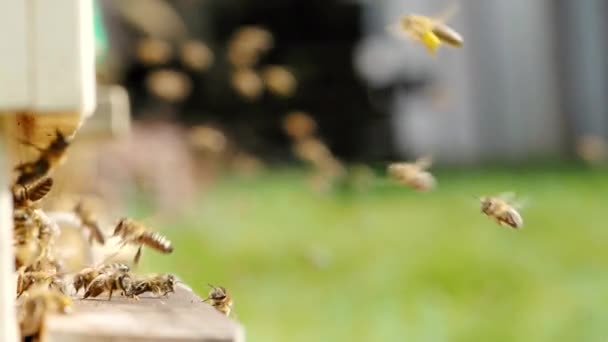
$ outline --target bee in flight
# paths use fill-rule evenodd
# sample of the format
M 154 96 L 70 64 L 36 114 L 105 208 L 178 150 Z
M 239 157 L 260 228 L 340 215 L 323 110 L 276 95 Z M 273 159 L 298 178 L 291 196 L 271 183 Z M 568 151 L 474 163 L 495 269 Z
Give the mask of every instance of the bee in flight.
M 119 249 L 129 244 L 139 246 L 134 258 L 134 264 L 138 264 L 140 258 L 142 253 L 142 249 L 144 245 L 166 254 L 172 253 L 173 249 L 172 243 L 166 238 L 158 233 L 149 231 L 147 229 L 143 224 L 128 218 L 122 218 L 118 223 L 113 233 L 113 237 L 120 237 L 121 243 Z
M 225 288 L 220 286 L 217 287 L 213 285 L 207 284 L 212 288 L 207 298 L 203 300 L 204 302 L 209 301 L 212 306 L 217 310 L 224 314 L 224 315 L 229 316 L 233 306 L 233 299 Z
M 444 23 L 456 12 L 456 6 L 452 6 L 447 10 L 437 16 L 433 17 L 415 14 L 411 14 L 402 16 L 398 24 L 388 27 L 389 31 L 401 36 L 405 36 L 419 42 L 425 46 L 427 50 L 431 55 L 435 55 L 438 48 L 443 44 L 455 47 L 463 47 L 463 39 L 461 35 Z
M 432 160 L 429 156 L 420 158 L 413 162 L 407 162 L 393 163 L 389 165 L 387 170 L 389 175 L 400 183 L 419 191 L 428 191 L 434 189 L 437 183 L 434 177 L 430 172 L 426 171 L 432 165 Z
M 479 198 L 481 205 L 481 212 L 496 221 L 500 226 L 508 226 L 515 229 L 519 229 L 523 227 L 523 219 L 517 209 L 523 205 L 513 203 L 514 194 L 510 193 L 506 193 L 495 197 L 489 196 L 484 196 Z
M 94 212 L 91 208 L 87 207 L 85 203 L 81 200 L 75 205 L 73 212 L 77 215 L 81 222 L 82 227 L 89 231 L 89 243 L 96 241 L 101 245 L 105 244 L 105 238 L 103 233 L 98 222 Z

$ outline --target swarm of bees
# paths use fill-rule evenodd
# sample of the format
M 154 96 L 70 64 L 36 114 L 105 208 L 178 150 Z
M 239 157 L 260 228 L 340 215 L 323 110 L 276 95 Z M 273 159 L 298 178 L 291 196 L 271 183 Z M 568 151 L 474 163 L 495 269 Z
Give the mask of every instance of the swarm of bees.
M 38 205 L 52 189 L 53 181 L 51 174 L 63 161 L 71 141 L 62 133 L 57 131 L 49 145 L 43 149 L 35 146 L 39 153 L 38 157 L 32 161 L 21 164 L 16 167 L 18 174 L 14 183 L 11 187 L 14 207 L 13 213 L 16 278 L 16 297 L 18 301 L 18 318 L 23 338 L 38 336 L 46 315 L 68 313 L 72 305 L 72 296 L 83 290 L 82 299 L 99 297 L 106 294 L 109 301 L 116 291 L 122 296 L 137 301 L 142 294 L 149 293 L 157 297 L 166 296 L 175 292 L 178 281 L 174 275 L 170 274 L 137 275 L 132 272 L 131 266 L 121 263 L 103 263 L 83 268 L 70 277 L 56 251 L 54 246 L 61 229 L 58 223 Z M 70 213 L 80 222 L 81 228 L 89 234 L 89 244 L 107 245 L 111 238 L 118 241 L 114 247 L 118 251 L 128 245 L 138 247 L 132 264 L 137 265 L 140 260 L 144 246 L 166 254 L 173 252 L 173 245 L 166 237 L 149 229 L 142 223 L 129 218 L 120 218 L 110 236 L 105 235 L 94 211 L 83 201 L 79 201 Z

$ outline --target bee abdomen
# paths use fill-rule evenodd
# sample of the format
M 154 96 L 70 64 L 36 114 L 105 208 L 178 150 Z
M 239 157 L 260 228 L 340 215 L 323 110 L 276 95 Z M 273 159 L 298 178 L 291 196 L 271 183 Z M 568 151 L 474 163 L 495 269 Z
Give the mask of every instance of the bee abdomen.
M 462 36 L 452 29 L 446 25 L 439 23 L 435 25 L 432 31 L 441 41 L 452 46 L 457 47 L 461 47 L 463 44 L 463 40 Z
M 515 210 L 509 210 L 503 215 L 502 219 L 506 224 L 513 228 L 518 229 L 522 227 L 523 227 L 523 220 L 520 214 Z
M 146 245 L 151 248 L 164 253 L 172 253 L 173 249 L 172 243 L 166 238 L 158 233 L 154 232 L 146 232 L 141 236 L 140 241 L 141 243 Z

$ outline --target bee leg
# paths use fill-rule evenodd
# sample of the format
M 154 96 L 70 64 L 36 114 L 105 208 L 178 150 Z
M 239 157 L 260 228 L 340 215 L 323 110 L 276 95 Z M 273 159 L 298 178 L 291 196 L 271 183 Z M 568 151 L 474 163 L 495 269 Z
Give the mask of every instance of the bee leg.
M 136 265 L 138 264 L 142 254 L 143 245 L 142 247 L 141 244 L 137 251 L 134 258 L 134 265 Z
M 109 294 L 108 300 L 109 302 L 112 298 L 113 289 L 110 289 Z

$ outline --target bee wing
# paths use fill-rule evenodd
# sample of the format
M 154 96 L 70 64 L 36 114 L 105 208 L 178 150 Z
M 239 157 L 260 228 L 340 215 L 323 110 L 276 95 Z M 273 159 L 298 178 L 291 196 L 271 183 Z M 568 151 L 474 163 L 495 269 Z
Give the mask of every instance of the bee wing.
M 433 17 L 434 20 L 440 23 L 444 23 L 446 22 L 454 16 L 458 11 L 460 6 L 459 5 L 455 0 L 451 5 L 438 14 L 434 16 Z
M 518 199 L 513 201 L 511 204 L 515 209 L 520 210 L 524 209 L 530 206 L 530 199 L 526 197 L 524 198 L 518 198 Z
M 420 169 L 424 170 L 429 168 L 432 164 L 433 160 L 432 156 L 428 155 L 427 156 L 423 156 L 419 158 L 415 161 L 415 163 Z
M 507 202 L 511 203 L 515 201 L 517 196 L 516 195 L 514 192 L 510 191 L 508 192 L 503 192 L 497 195 L 497 197 Z
M 385 30 L 390 34 L 397 37 L 401 38 L 416 39 L 416 37 L 406 30 L 402 29 L 400 23 L 398 22 L 399 23 L 394 23 L 390 25 L 386 26 Z

